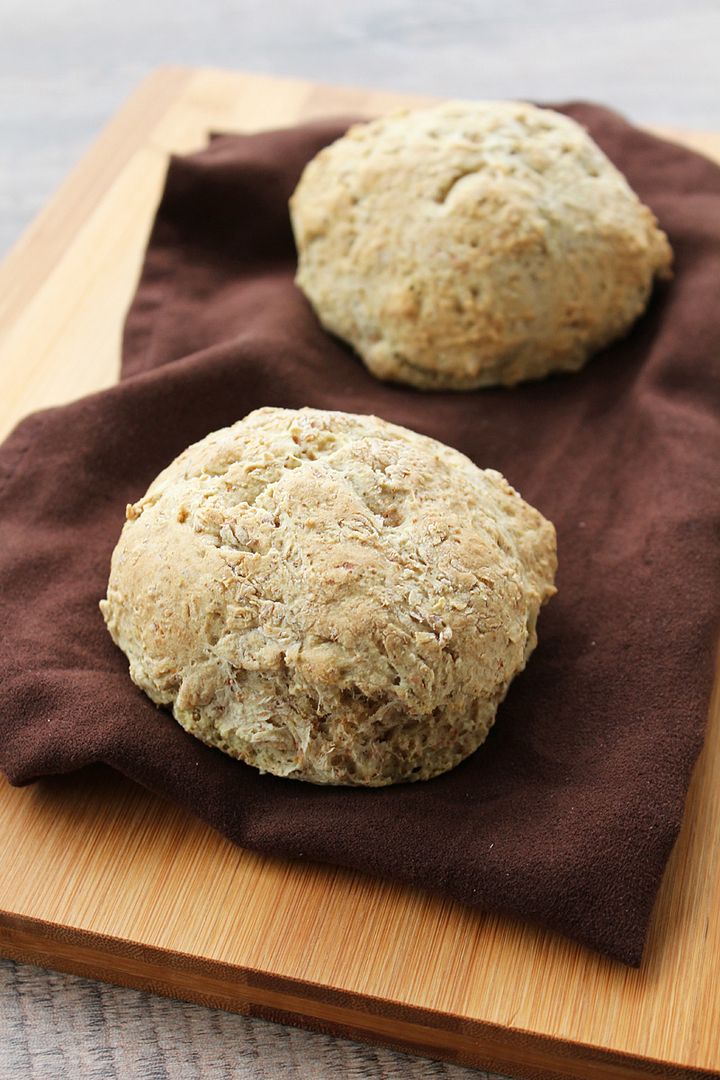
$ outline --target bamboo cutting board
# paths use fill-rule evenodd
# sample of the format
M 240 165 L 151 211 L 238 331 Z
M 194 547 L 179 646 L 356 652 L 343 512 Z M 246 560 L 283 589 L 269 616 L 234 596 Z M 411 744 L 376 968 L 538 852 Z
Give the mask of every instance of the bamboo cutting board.
M 720 1076 L 720 700 L 716 689 L 706 748 L 695 773 L 683 828 L 658 898 L 643 968 L 631 971 L 556 936 L 509 919 L 483 915 L 442 899 L 349 872 L 287 862 L 239 850 L 181 811 L 103 769 L 16 789 L 0 780 L 0 952 L 20 960 L 479 1066 L 527 1078 L 614 1080 L 643 1076 L 692 1077 Z M 202 70 L 158 71 L 139 88 L 0 269 L 0 436 L 30 409 L 65 401 L 111 383 L 117 376 L 122 319 L 135 284 L 169 153 L 196 150 L 211 130 L 256 130 L 324 115 L 372 114 L 399 104 L 397 95 L 321 87 L 304 82 Z M 676 138 L 720 159 L 720 135 L 674 134 Z

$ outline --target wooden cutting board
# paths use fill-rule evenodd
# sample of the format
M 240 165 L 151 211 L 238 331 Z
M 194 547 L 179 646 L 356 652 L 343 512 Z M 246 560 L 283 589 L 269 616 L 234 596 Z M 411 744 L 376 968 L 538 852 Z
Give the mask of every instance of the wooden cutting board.
M 683 827 L 656 905 L 645 961 L 640 971 L 629 970 L 554 935 L 509 919 L 486 916 L 419 891 L 320 866 L 297 865 L 237 849 L 184 812 L 105 770 L 50 780 L 19 790 L 0 780 L 0 952 L 13 958 L 162 993 L 530 1078 L 706 1077 L 720 1075 L 720 697 L 716 689 L 706 747 L 694 777 Z M 138 89 L 0 268 L 0 435 L 28 411 L 106 386 L 117 377 L 122 319 L 133 290 L 169 154 L 199 148 L 210 130 L 249 131 L 331 114 L 372 114 L 408 101 L 394 95 L 216 71 L 171 69 L 155 73 Z M 673 133 L 675 138 L 720 159 L 720 136 Z

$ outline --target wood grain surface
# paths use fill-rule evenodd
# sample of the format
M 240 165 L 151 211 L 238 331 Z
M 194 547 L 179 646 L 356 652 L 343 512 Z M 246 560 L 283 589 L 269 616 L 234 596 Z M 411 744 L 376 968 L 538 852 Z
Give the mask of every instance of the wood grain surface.
M 684 824 L 656 905 L 645 961 L 640 971 L 628 970 L 556 936 L 509 919 L 485 916 L 424 893 L 332 868 L 293 864 L 238 849 L 183 812 L 105 770 L 49 780 L 19 791 L 0 782 L 0 952 L 12 957 L 133 986 L 533 1078 L 699 1077 L 720 1075 L 720 709 L 716 687 L 706 747 L 694 776 Z M 122 321 L 134 287 L 169 154 L 201 147 L 209 130 L 256 130 L 321 115 L 372 114 L 404 100 L 392 95 L 207 70 L 159 71 L 142 85 L 0 268 L 0 429 L 3 434 L 26 412 L 109 385 L 117 376 Z M 720 135 L 673 135 L 720 160 Z

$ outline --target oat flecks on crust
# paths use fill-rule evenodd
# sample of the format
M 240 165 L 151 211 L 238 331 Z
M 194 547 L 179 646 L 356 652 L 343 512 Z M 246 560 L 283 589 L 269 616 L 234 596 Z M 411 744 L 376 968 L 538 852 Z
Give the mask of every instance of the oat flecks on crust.
M 559 113 L 522 103 L 455 103 L 395 114 L 355 127 L 309 162 L 289 203 L 299 259 L 297 280 L 325 327 L 352 344 L 376 377 L 408 383 L 422 389 L 466 389 L 538 378 L 554 371 L 575 371 L 596 351 L 623 335 L 645 308 L 656 277 L 669 277 L 672 253 L 666 236 L 617 170 L 580 125 Z
M 511 681 L 535 647 L 538 609 L 554 592 L 555 529 L 493 470 L 481 470 L 462 454 L 431 439 L 373 417 L 305 409 L 265 408 L 191 446 L 157 477 L 142 500 L 132 506 L 113 557 L 107 597 L 100 605 L 112 637 L 129 658 L 131 678 L 157 703 L 171 706 L 179 723 L 198 738 L 267 772 L 322 784 L 379 785 L 428 778 L 453 767 L 482 744 Z

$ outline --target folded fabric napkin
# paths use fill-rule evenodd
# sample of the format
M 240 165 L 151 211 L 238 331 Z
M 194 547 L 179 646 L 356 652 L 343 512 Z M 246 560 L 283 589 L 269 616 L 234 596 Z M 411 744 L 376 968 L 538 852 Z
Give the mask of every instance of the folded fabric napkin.
M 293 281 L 295 258 L 286 202 L 306 161 L 345 127 L 331 122 L 256 135 L 217 137 L 203 152 L 173 160 L 125 334 L 122 381 L 112 389 L 25 419 L 0 450 L 1 766 L 14 785 L 100 761 L 182 804 L 240 845 L 285 856 L 328 862 L 433 889 L 481 909 L 526 917 L 629 964 L 639 964 L 654 897 L 680 822 L 690 775 L 703 739 L 715 638 L 720 467 L 720 169 L 702 157 L 643 133 L 603 108 L 577 104 L 562 109 L 583 123 L 658 216 L 676 251 L 675 280 L 657 290 L 648 312 L 625 340 L 593 359 L 581 373 L 508 389 L 424 394 L 375 381 L 348 348 L 324 333 Z M 512 687 L 486 744 L 461 766 L 430 782 L 372 790 L 323 788 L 262 774 L 194 740 L 132 685 L 124 656 L 113 646 L 98 609 L 127 504 L 142 496 L 151 478 L 188 444 L 264 405 L 370 412 L 455 446 L 481 466 L 497 468 L 558 527 L 560 592 L 540 616 L 538 650 Z

